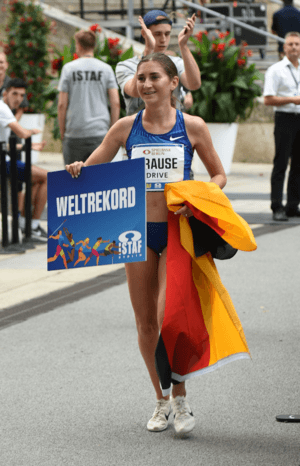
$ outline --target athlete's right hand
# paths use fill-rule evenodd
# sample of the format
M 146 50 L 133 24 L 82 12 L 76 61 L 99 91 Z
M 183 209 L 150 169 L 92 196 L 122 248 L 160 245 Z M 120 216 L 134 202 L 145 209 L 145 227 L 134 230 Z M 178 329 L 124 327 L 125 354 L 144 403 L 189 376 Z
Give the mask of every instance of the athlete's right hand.
M 82 167 L 84 166 L 84 163 L 80 161 L 78 163 L 77 161 L 69 165 L 66 165 L 65 167 L 68 173 L 69 172 L 71 174 L 72 178 L 78 178 L 79 174 L 80 175 Z

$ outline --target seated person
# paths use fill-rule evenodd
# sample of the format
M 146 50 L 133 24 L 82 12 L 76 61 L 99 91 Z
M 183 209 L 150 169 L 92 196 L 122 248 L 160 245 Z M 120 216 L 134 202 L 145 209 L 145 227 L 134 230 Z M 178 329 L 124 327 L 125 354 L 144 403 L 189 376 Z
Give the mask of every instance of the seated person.
M 0 100 L 0 141 L 8 142 L 11 130 L 19 137 L 26 139 L 34 134 L 38 134 L 41 130 L 37 129 L 27 130 L 20 125 L 11 111 L 18 109 L 26 93 L 26 83 L 18 77 L 10 81 L 3 93 L 3 101 Z M 32 192 L 32 236 L 40 238 L 47 238 L 47 234 L 40 225 L 40 218 L 47 200 L 47 171 L 35 166 L 31 166 Z M 24 197 L 21 193 L 20 200 L 20 207 L 21 215 L 19 221 L 19 225 L 22 231 L 25 232 L 25 214 Z M 18 177 L 20 181 L 25 181 L 25 163 L 17 160 Z M 32 149 L 36 150 L 40 150 L 44 147 L 45 142 L 41 143 L 32 143 Z M 10 159 L 8 155 L 6 158 L 6 173 L 10 174 Z M 16 148 L 20 150 L 21 146 Z

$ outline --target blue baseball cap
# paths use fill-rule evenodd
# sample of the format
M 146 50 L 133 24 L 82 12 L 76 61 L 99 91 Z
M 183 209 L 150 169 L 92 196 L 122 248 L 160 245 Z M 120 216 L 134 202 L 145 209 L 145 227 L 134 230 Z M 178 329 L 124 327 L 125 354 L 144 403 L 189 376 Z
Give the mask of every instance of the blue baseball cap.
M 148 27 L 152 25 L 160 24 L 161 22 L 165 23 L 166 22 L 171 25 L 172 25 L 172 21 L 164 11 L 160 10 L 151 10 L 144 15 L 143 19 L 146 26 Z M 156 19 L 159 17 L 164 17 L 164 19 Z

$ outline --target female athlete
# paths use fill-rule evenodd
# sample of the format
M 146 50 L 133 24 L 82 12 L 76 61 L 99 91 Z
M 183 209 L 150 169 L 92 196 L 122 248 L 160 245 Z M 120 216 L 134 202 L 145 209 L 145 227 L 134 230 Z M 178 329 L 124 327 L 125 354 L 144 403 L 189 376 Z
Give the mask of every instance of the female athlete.
M 222 188 L 226 185 L 226 176 L 219 158 L 213 146 L 207 126 L 201 118 L 182 113 L 176 109 L 172 100 L 172 91 L 177 87 L 179 80 L 176 67 L 166 54 L 154 53 L 143 58 L 139 64 L 137 74 L 137 89 L 145 104 L 145 109 L 137 114 L 120 119 L 112 126 L 102 143 L 90 156 L 85 163 L 77 162 L 66 166 L 67 171 L 74 177 L 78 177 L 82 167 L 111 161 L 121 145 L 126 146 L 128 157 L 132 157 L 132 149 L 135 144 L 156 143 L 170 145 L 170 141 L 181 142 L 184 146 L 184 160 L 183 179 L 189 179 L 190 168 L 194 150 L 196 150 L 211 177 L 210 181 Z M 177 432 L 182 433 L 191 431 L 196 423 L 186 398 L 185 382 L 172 386 L 172 398 L 163 397 L 156 369 L 154 356 L 164 315 L 166 292 L 167 223 L 168 210 L 163 191 L 147 192 L 147 261 L 125 264 L 130 296 L 135 315 L 139 347 L 149 373 L 157 398 L 156 408 L 146 428 L 151 431 L 164 431 L 168 426 L 168 419 L 172 409 L 174 413 L 174 427 Z M 191 217 L 193 212 L 186 206 L 182 206 L 175 214 Z

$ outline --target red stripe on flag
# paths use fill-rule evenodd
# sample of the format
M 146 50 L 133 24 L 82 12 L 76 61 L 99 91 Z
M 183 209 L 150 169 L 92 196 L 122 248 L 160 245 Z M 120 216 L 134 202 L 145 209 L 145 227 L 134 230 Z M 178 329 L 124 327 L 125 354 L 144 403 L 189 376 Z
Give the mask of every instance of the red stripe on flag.
M 167 284 L 165 314 L 161 333 L 168 356 L 168 359 L 173 373 L 184 375 L 190 373 L 208 366 L 210 358 L 210 347 L 209 336 L 203 318 L 199 296 L 193 280 L 192 271 L 192 260 L 189 254 L 180 244 L 179 216 L 169 211 L 168 226 L 167 273 Z
M 225 232 L 226 231 L 219 227 L 218 222 L 218 218 L 212 217 L 197 209 L 191 204 L 187 202 L 186 200 L 185 205 L 190 208 L 193 213 L 194 217 L 201 221 L 210 227 L 221 237 L 222 237 Z

